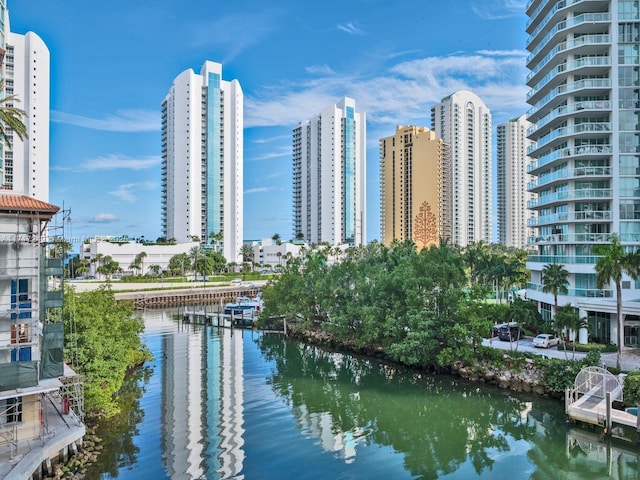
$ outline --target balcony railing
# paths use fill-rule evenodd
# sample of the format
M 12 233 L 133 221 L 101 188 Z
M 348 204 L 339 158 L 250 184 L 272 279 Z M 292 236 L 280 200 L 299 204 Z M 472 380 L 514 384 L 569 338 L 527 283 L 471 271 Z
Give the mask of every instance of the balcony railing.
M 558 180 L 575 177 L 581 177 L 585 176 L 596 177 L 609 177 L 611 174 L 611 167 L 580 167 L 573 169 L 564 169 L 556 171 L 550 174 L 542 175 L 537 179 L 527 184 L 527 189 L 532 190 L 537 188 L 554 182 Z
M 527 168 L 527 172 L 530 173 L 560 158 L 567 158 L 582 155 L 610 155 L 612 150 L 610 145 L 583 145 L 583 146 L 568 148 L 562 148 L 551 152 L 538 158 L 537 161 L 532 161 Z
M 526 77 L 526 85 L 533 78 L 558 54 L 566 50 L 569 50 L 583 46 L 592 46 L 610 44 L 611 42 L 611 36 L 607 34 L 592 34 L 590 35 L 586 35 L 560 43 L 553 47 L 535 66 Z
M 613 298 L 613 290 L 609 289 L 599 289 L 577 288 L 569 288 L 567 294 L 569 296 L 583 297 L 598 298 Z M 527 285 L 527 289 L 542 292 L 544 288 L 542 284 L 528 283 Z
M 540 196 L 536 199 L 530 200 L 526 203 L 528 208 L 535 208 L 548 203 L 552 203 L 565 200 L 571 200 L 589 198 L 612 198 L 612 189 L 608 188 L 597 188 L 595 189 L 588 189 L 570 190 L 555 192 L 554 193 Z
M 573 104 L 561 106 L 553 110 L 548 114 L 543 117 L 535 124 L 529 127 L 526 134 L 529 136 L 537 130 L 545 125 L 557 117 L 570 114 L 584 110 L 611 110 L 611 101 L 586 101 L 584 102 L 577 102 Z
M 578 212 L 569 212 L 550 214 L 528 219 L 527 224 L 532 227 L 549 224 L 555 224 L 565 222 L 583 221 L 587 220 L 592 221 L 610 221 L 612 218 L 612 211 L 580 211 Z M 540 237 L 531 237 L 535 239 Z
M 527 242 L 530 245 L 553 243 L 569 243 L 573 244 L 586 243 L 610 243 L 612 234 L 610 233 L 584 233 L 564 234 L 541 235 L 528 237 Z
M 610 89 L 612 84 L 611 79 L 605 78 L 588 78 L 565 84 L 560 85 L 552 90 L 527 112 L 527 117 L 530 117 L 553 99 L 561 95 L 567 94 L 586 89 Z
M 527 154 L 529 155 L 534 151 L 543 147 L 555 139 L 566 136 L 572 136 L 581 133 L 606 133 L 611 132 L 611 123 L 607 122 L 595 122 L 591 123 L 583 123 L 570 126 L 557 128 L 538 140 L 538 141 L 530 145 L 527 150 Z
M 584 13 L 560 22 L 558 23 L 551 29 L 540 43 L 531 53 L 527 58 L 526 63 L 528 64 L 549 42 L 555 34 L 563 30 L 587 23 L 589 24 L 593 24 L 597 22 L 610 22 L 611 18 L 611 14 L 607 13 L 601 13 Z

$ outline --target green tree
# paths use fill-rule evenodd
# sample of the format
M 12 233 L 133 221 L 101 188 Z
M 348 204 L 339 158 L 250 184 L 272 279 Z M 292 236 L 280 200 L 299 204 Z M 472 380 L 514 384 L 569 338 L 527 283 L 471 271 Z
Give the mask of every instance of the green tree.
M 84 377 L 85 411 L 90 416 L 111 416 L 118 413 L 116 396 L 123 382 L 128 369 L 151 358 L 140 337 L 144 327 L 141 321 L 133 316 L 133 302 L 116 301 L 113 291 L 106 286 L 94 291 L 77 294 L 72 287 L 65 290 L 65 307 L 62 311 L 63 320 L 65 325 L 65 361 Z
M 15 133 L 21 140 L 25 140 L 28 136 L 27 126 L 24 122 L 27 113 L 13 105 L 20 102 L 16 95 L 3 95 L 0 99 L 0 136 L 11 150 L 12 146 L 10 140 L 11 136 L 11 132 Z M 0 93 L 6 93 L 5 86 L 5 79 L 0 79 Z
M 277 233 L 275 233 L 272 237 L 273 242 L 277 245 L 281 245 L 282 241 L 281 240 L 281 236 Z
M 244 243 L 241 248 L 241 253 L 243 261 L 244 262 L 248 262 L 253 263 L 254 257 L 254 252 L 252 244 Z
M 562 264 L 552 263 L 554 264 L 548 264 L 544 266 L 542 272 L 543 292 L 548 293 L 552 293 L 554 297 L 554 318 L 558 309 L 558 295 L 566 295 L 568 292 L 568 284 L 569 282 L 568 277 L 569 273 Z
M 588 328 L 588 322 L 586 318 L 580 317 L 578 311 L 569 304 L 559 307 L 556 315 L 554 319 L 554 326 L 556 330 L 560 332 L 565 331 L 567 335 L 561 334 L 560 336 L 563 346 L 565 354 L 565 359 L 568 359 L 567 352 L 566 337 L 571 335 L 572 331 L 574 335 L 573 342 L 573 357 L 575 360 L 575 349 L 579 332 L 582 328 Z
M 601 289 L 606 285 L 612 282 L 615 286 L 616 294 L 617 332 L 617 348 L 616 367 L 620 370 L 624 335 L 624 322 L 622 316 L 622 278 L 624 273 L 636 279 L 640 271 L 640 255 L 638 251 L 628 252 L 622 245 L 617 235 L 613 234 L 611 237 L 611 242 L 607 245 L 595 245 L 593 248 L 593 253 L 600 256 L 595 265 L 597 287 Z
M 186 271 L 191 270 L 191 261 L 187 253 L 182 253 L 174 255 L 170 259 L 168 265 L 168 270 L 170 274 L 175 276 L 180 275 L 184 277 Z
M 118 262 L 114 260 L 111 256 L 104 256 L 102 259 L 102 264 L 97 268 L 97 272 L 106 276 L 109 281 L 112 275 L 120 270 L 120 266 Z

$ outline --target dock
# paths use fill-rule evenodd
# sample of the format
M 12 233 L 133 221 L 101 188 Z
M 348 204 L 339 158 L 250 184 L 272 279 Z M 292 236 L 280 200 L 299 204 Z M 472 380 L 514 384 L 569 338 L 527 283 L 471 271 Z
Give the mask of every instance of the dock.
M 240 313 L 228 314 L 212 311 L 207 311 L 203 308 L 195 309 L 189 309 L 185 307 L 181 315 L 183 321 L 187 323 L 192 323 L 203 324 L 227 328 L 234 327 L 239 327 L 252 328 L 255 320 L 257 319 L 257 313 L 254 311 L 248 311 Z
M 565 411 L 570 421 L 578 421 L 593 425 L 604 427 L 606 436 L 612 435 L 614 425 L 622 425 L 636 429 L 638 442 L 640 439 L 640 417 L 619 409 L 613 408 L 613 401 L 623 402 L 622 392 L 623 388 L 622 381 L 607 370 L 599 367 L 585 367 L 577 376 L 573 388 L 566 389 L 565 396 Z

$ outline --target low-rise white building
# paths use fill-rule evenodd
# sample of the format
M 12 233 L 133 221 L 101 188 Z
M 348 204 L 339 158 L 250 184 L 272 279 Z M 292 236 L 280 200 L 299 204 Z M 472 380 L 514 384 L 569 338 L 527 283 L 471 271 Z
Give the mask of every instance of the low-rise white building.
M 259 264 L 263 268 L 271 269 L 285 264 L 287 259 L 299 257 L 301 249 L 306 243 L 276 242 L 269 238 L 265 238 L 258 242 L 252 242 L 254 257 L 254 263 Z
M 171 258 L 178 254 L 189 253 L 192 248 L 200 246 L 199 242 L 194 242 L 175 244 L 144 244 L 131 240 L 115 237 L 106 236 L 102 237 L 96 237 L 89 243 L 83 244 L 80 257 L 90 261 L 89 275 L 99 278 L 97 271 L 100 261 L 107 257 L 118 263 L 124 274 L 134 274 L 144 275 L 150 272 L 150 268 L 154 265 L 158 265 L 161 272 L 167 270 Z M 141 253 L 145 254 L 140 263 L 140 270 L 135 270 L 130 267 Z

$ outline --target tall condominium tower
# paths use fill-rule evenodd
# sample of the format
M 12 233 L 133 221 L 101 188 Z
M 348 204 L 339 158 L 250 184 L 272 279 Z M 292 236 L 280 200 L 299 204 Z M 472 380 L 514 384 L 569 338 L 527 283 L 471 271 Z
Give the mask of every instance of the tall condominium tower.
M 441 165 L 443 158 L 443 143 L 429 128 L 414 126 L 397 126 L 395 135 L 380 139 L 380 195 L 381 241 L 386 245 L 390 245 L 393 240 L 412 240 L 420 248 L 435 244 L 440 240 L 440 217 Z
M 239 81 L 222 81 L 222 64 L 206 61 L 198 75 L 190 69 L 184 71 L 176 78 L 162 104 L 162 229 L 167 239 L 173 238 L 182 243 L 198 237 L 202 242 L 219 246 L 227 261 L 240 261 L 239 257 L 243 238 L 243 95 Z M 221 234 L 222 242 L 214 238 Z
M 365 112 L 356 112 L 355 99 L 343 98 L 336 104 L 328 107 L 311 119 L 300 122 L 293 130 L 293 237 L 313 243 L 327 242 L 332 245 L 346 244 L 355 245 L 366 244 L 366 187 L 366 135 Z
M 504 245 L 519 248 L 526 248 L 528 239 L 535 233 L 531 224 L 535 223 L 535 215 L 533 211 L 527 209 L 527 201 L 535 199 L 535 194 L 527 191 L 527 185 L 533 179 L 527 172 L 529 160 L 527 149 L 531 142 L 527 137 L 527 130 L 530 125 L 523 114 L 497 126 L 497 212 L 498 242 Z
M 443 98 L 440 103 L 432 107 L 431 114 L 432 129 L 438 137 L 442 138 L 447 147 L 447 157 L 443 165 L 442 214 L 444 218 L 442 236 L 463 247 L 481 240 L 488 243 L 492 241 L 492 136 L 491 113 L 481 99 L 472 92 L 462 90 Z
M 618 333 L 626 345 L 640 345 L 640 312 L 633 300 L 640 299 L 640 285 L 637 279 L 622 276 L 624 332 L 618 332 L 614 285 L 597 288 L 594 265 L 598 258 L 592 250 L 595 245 L 609 243 L 613 234 L 617 234 L 625 250 L 636 250 L 640 245 L 640 75 L 640 8 L 637 1 L 622 0 L 598 1 L 530 0 L 527 5 L 527 48 L 530 53 L 527 59 L 530 109 L 527 115 L 532 124 L 528 137 L 534 142 L 528 152 L 533 159 L 528 171 L 536 177 L 530 189 L 539 197 L 529 205 L 537 214 L 536 254 L 529 257 L 528 267 L 532 273 L 528 296 L 538 302 L 546 318 L 552 317 L 554 299 L 552 294 L 542 292 L 543 278 L 542 271 L 546 264 L 561 263 L 569 273 L 568 295 L 560 295 L 559 305 L 570 303 L 580 309 L 579 314 L 589 319 L 593 337 L 605 343 L 618 343 Z
M 7 142 L 2 147 L 2 155 L 0 155 L 0 188 L 11 190 L 45 201 L 49 200 L 49 146 L 50 56 L 48 48 L 39 36 L 30 31 L 24 35 L 8 32 L 8 15 L 5 10 L 5 27 L 6 49 L 4 61 L 3 76 L 5 83 L 5 91 L 2 95 L 15 96 L 17 101 L 5 103 L 9 106 L 13 106 L 26 112 L 23 120 L 27 128 L 28 137 L 23 141 L 9 129 L 10 146 Z

